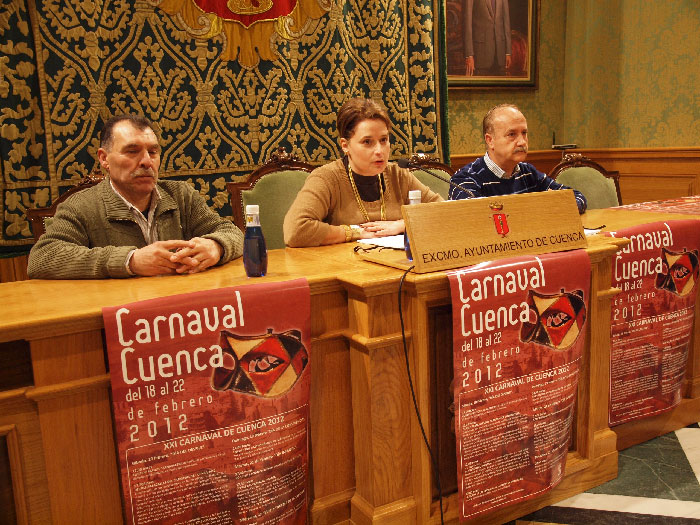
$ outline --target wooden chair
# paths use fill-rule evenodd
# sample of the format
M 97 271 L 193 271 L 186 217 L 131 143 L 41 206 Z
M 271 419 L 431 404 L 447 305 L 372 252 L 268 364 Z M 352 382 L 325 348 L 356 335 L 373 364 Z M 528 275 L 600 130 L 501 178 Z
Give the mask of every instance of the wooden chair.
M 56 199 L 49 207 L 28 209 L 25 212 L 30 223 L 35 242 L 37 242 L 54 216 L 56 212 L 58 205 L 68 199 L 71 195 L 95 185 L 103 180 L 105 175 L 98 171 L 90 174 L 81 179 L 76 186 L 72 187 Z
M 587 209 L 593 209 L 607 208 L 620 205 L 622 202 L 619 183 L 619 172 L 609 172 L 596 162 L 579 153 L 567 153 L 562 156 L 562 161 L 554 167 L 550 175 L 551 178 L 564 185 L 579 191 L 586 197 L 588 204 Z
M 450 166 L 440 162 L 438 158 L 422 153 L 414 153 L 409 160 L 410 168 L 418 180 L 429 188 L 443 197 L 447 201 L 450 186 L 447 182 L 439 179 L 425 170 L 437 171 L 442 177 L 449 180 L 456 171 Z
M 302 187 L 308 175 L 315 167 L 286 152 L 285 148 L 278 148 L 264 164 L 251 173 L 245 182 L 230 182 L 225 185 L 231 197 L 231 204 L 233 216 L 233 221 L 241 230 L 245 230 L 245 206 L 251 204 L 258 204 L 260 208 L 260 220 L 268 249 L 284 248 L 283 225 L 284 216 Z

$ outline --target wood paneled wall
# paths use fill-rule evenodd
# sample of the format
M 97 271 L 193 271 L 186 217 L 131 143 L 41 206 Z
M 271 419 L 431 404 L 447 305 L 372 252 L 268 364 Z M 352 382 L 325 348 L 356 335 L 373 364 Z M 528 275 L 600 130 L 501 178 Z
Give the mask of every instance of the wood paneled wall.
M 7 282 L 11 282 L 25 280 L 27 279 L 27 263 L 28 259 L 27 255 L 20 255 L 22 256 L 0 258 L 0 283 Z

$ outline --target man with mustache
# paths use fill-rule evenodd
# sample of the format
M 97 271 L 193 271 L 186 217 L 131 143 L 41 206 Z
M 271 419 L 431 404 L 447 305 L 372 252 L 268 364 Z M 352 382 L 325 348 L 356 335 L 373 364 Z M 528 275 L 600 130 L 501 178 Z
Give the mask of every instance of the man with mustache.
M 160 147 L 152 124 L 144 117 L 131 115 L 113 117 L 105 123 L 97 158 L 108 177 L 97 185 L 77 193 L 60 205 L 46 231 L 32 249 L 29 256 L 28 273 L 30 278 L 61 279 L 85 279 L 196 273 L 217 264 L 222 264 L 242 255 L 243 236 L 239 229 L 210 209 L 200 194 L 184 181 L 158 180 Z
M 484 197 L 550 190 L 569 189 L 540 172 L 532 165 L 525 162 L 528 149 L 527 121 L 516 106 L 511 104 L 502 104 L 490 109 L 483 120 L 482 127 L 487 150 L 485 155 L 458 170 L 452 177 L 452 182 L 464 189 L 463 192 L 452 186 L 449 193 L 450 200 L 456 200 L 475 197 Z M 576 202 L 580 214 L 585 213 L 587 202 L 582 193 L 574 190 Z

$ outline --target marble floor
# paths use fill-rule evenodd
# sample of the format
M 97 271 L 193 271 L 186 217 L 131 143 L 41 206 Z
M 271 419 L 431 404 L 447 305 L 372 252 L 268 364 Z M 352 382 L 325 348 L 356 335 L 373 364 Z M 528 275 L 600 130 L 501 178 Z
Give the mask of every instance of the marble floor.
M 541 524 L 580 525 L 663 525 L 700 524 L 700 426 L 695 424 L 619 452 L 619 474 L 617 478 L 600 486 L 511 522 L 507 525 L 534 525 Z

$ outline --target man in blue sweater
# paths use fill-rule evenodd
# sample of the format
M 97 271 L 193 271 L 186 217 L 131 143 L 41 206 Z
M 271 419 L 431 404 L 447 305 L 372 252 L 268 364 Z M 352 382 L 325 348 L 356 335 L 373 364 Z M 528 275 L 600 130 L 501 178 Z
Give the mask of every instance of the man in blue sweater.
M 483 119 L 482 127 L 487 150 L 485 155 L 458 170 L 452 177 L 452 182 L 461 187 L 462 191 L 452 186 L 449 191 L 449 200 L 456 200 L 475 197 L 484 197 L 550 190 L 569 189 L 540 172 L 532 165 L 525 162 L 528 149 L 527 122 L 524 116 L 514 104 L 502 104 L 491 109 Z M 584 213 L 587 205 L 585 197 L 579 192 L 574 190 L 579 213 Z

